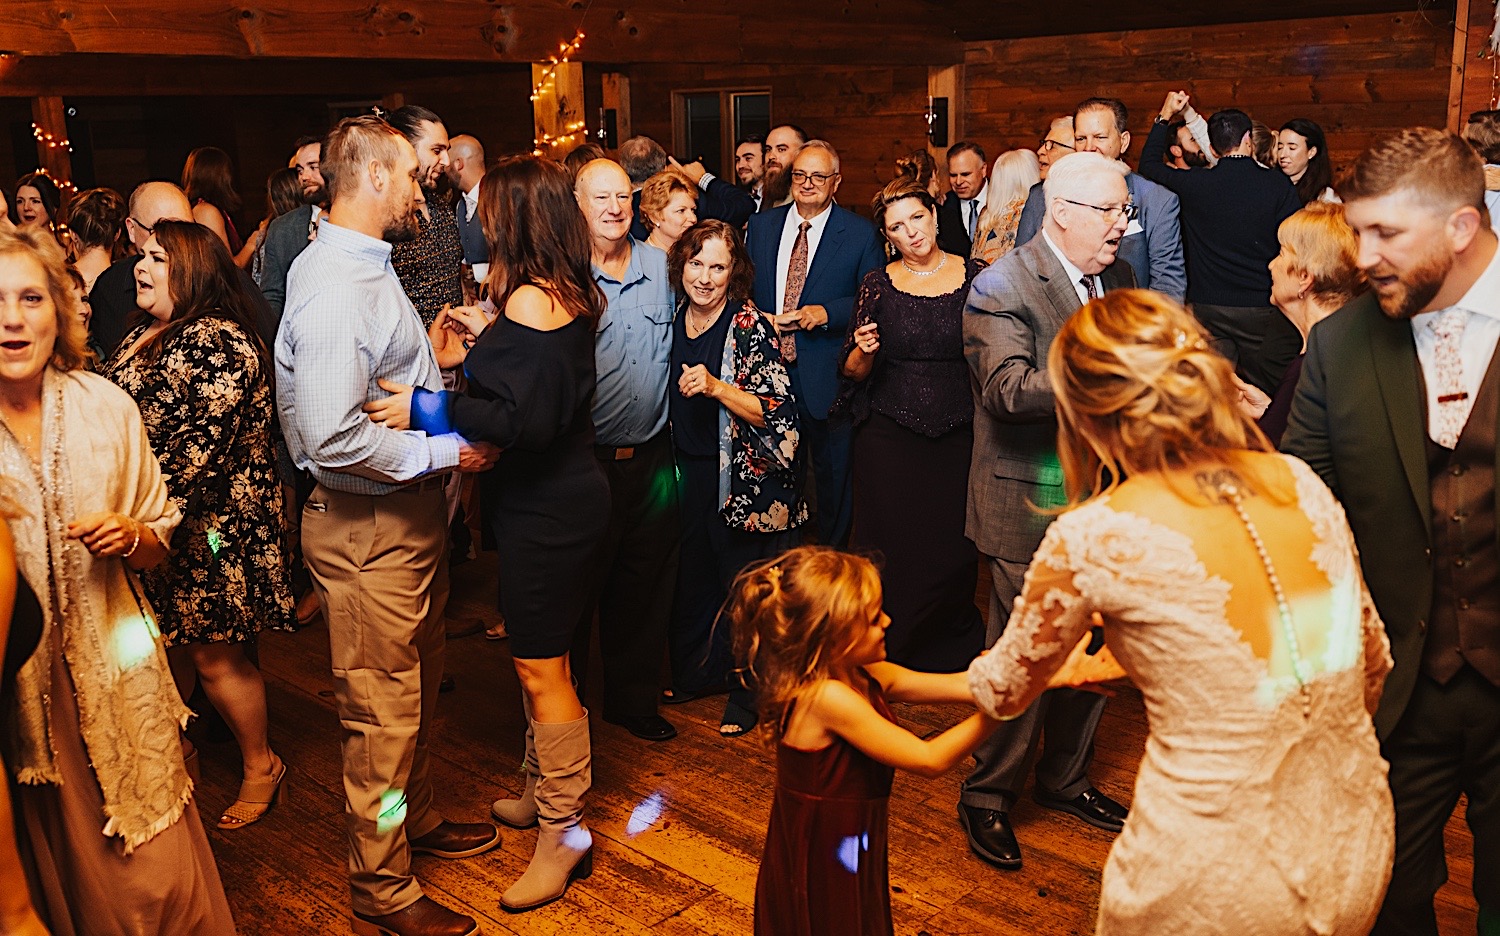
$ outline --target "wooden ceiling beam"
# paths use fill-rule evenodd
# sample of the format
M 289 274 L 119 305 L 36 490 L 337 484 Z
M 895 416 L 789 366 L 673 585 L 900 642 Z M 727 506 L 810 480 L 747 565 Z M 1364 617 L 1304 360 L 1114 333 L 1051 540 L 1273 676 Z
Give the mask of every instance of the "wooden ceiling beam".
M 0 4 L 0 50 L 37 54 L 89 53 L 274 58 L 392 59 L 491 62 L 547 61 L 580 27 L 588 34 L 579 59 L 601 63 L 749 61 L 776 63 L 825 62 L 832 64 L 951 63 L 962 61 L 962 47 L 950 27 L 930 16 L 897 22 L 811 15 L 767 16 L 758 8 L 742 16 L 739 5 L 706 3 L 695 9 L 667 3 L 592 7 L 577 0 L 523 0 L 501 4 L 482 0 L 401 0 L 360 3 L 343 0 L 174 0 L 169 5 L 156 0 L 7 0 Z

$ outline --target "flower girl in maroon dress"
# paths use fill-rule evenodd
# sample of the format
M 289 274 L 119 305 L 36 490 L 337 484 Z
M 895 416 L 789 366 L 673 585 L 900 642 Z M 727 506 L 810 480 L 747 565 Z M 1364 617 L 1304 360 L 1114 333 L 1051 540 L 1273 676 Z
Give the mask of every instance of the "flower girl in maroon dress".
M 883 613 L 880 574 L 868 559 L 822 547 L 801 547 L 746 570 L 736 582 L 730 610 L 739 658 L 747 662 L 759 693 L 760 723 L 777 743 L 777 785 L 755 898 L 755 933 L 779 936 L 865 936 L 892 932 L 887 867 L 887 806 L 895 768 L 940 776 L 970 754 L 998 723 L 979 713 L 927 741 L 894 723 L 887 701 L 973 703 L 965 674 L 922 674 L 884 661 L 884 633 L 890 619 Z

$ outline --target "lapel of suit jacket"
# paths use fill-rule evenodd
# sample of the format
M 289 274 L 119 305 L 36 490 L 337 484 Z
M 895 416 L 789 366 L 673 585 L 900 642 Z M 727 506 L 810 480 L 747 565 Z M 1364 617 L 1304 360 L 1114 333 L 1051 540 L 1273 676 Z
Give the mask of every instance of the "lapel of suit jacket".
M 769 284 L 767 307 L 774 305 L 774 300 L 780 281 L 784 276 L 777 266 L 780 240 L 789 206 L 770 208 L 758 214 L 755 220 L 758 232 L 765 234 L 756 238 L 751 258 L 758 279 L 763 276 Z M 774 309 L 771 314 L 778 314 L 780 310 Z
M 1026 247 L 1034 247 L 1032 254 L 1033 263 L 1028 263 L 1041 283 L 1058 317 L 1059 324 L 1082 307 L 1082 303 L 1066 272 L 1040 232 Z
M 1369 311 L 1365 316 L 1369 334 L 1368 349 L 1398 454 L 1419 511 L 1426 521 L 1430 510 L 1430 485 L 1424 439 L 1425 433 L 1423 413 L 1425 398 L 1418 372 L 1419 363 L 1409 320 L 1388 318 L 1369 300 Z
M 844 211 L 836 203 L 829 207 L 830 215 L 820 238 L 819 246 L 812 260 L 803 289 L 803 296 L 807 295 L 824 271 L 832 265 L 844 240 L 845 220 L 843 216 Z

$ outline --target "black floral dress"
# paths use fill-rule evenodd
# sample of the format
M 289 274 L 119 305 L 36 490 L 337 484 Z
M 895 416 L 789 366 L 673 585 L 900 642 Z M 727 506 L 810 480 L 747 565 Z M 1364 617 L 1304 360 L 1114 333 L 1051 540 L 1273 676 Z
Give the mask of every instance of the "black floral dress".
M 276 474 L 271 422 L 274 404 L 269 378 L 252 337 L 230 320 L 210 316 L 195 321 L 168 338 L 154 361 L 147 364 L 139 353 L 122 360 L 147 326 L 142 324 L 125 336 L 102 372 L 136 400 L 171 496 L 184 516 L 172 539 L 170 558 L 141 576 L 168 647 L 195 642 L 244 642 L 263 628 L 293 629 L 294 613 L 283 527 L 281 487 Z

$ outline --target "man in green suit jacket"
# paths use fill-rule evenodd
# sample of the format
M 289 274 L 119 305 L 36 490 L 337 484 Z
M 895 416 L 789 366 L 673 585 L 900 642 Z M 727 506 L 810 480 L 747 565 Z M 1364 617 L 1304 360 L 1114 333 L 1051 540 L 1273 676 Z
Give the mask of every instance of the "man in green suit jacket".
M 1313 328 L 1282 448 L 1311 464 L 1342 501 L 1359 550 L 1364 575 L 1390 638 L 1395 663 L 1375 718 L 1396 807 L 1396 853 L 1392 879 L 1374 934 L 1438 934 L 1432 898 L 1446 877 L 1443 829 L 1461 794 L 1468 795 L 1467 818 L 1475 840 L 1473 882 L 1482 933 L 1500 932 L 1500 535 L 1496 439 L 1500 434 L 1500 365 L 1490 365 L 1500 333 L 1500 259 L 1486 209 L 1482 162 L 1456 134 L 1416 127 L 1378 142 L 1361 156 L 1340 189 L 1372 290 Z

